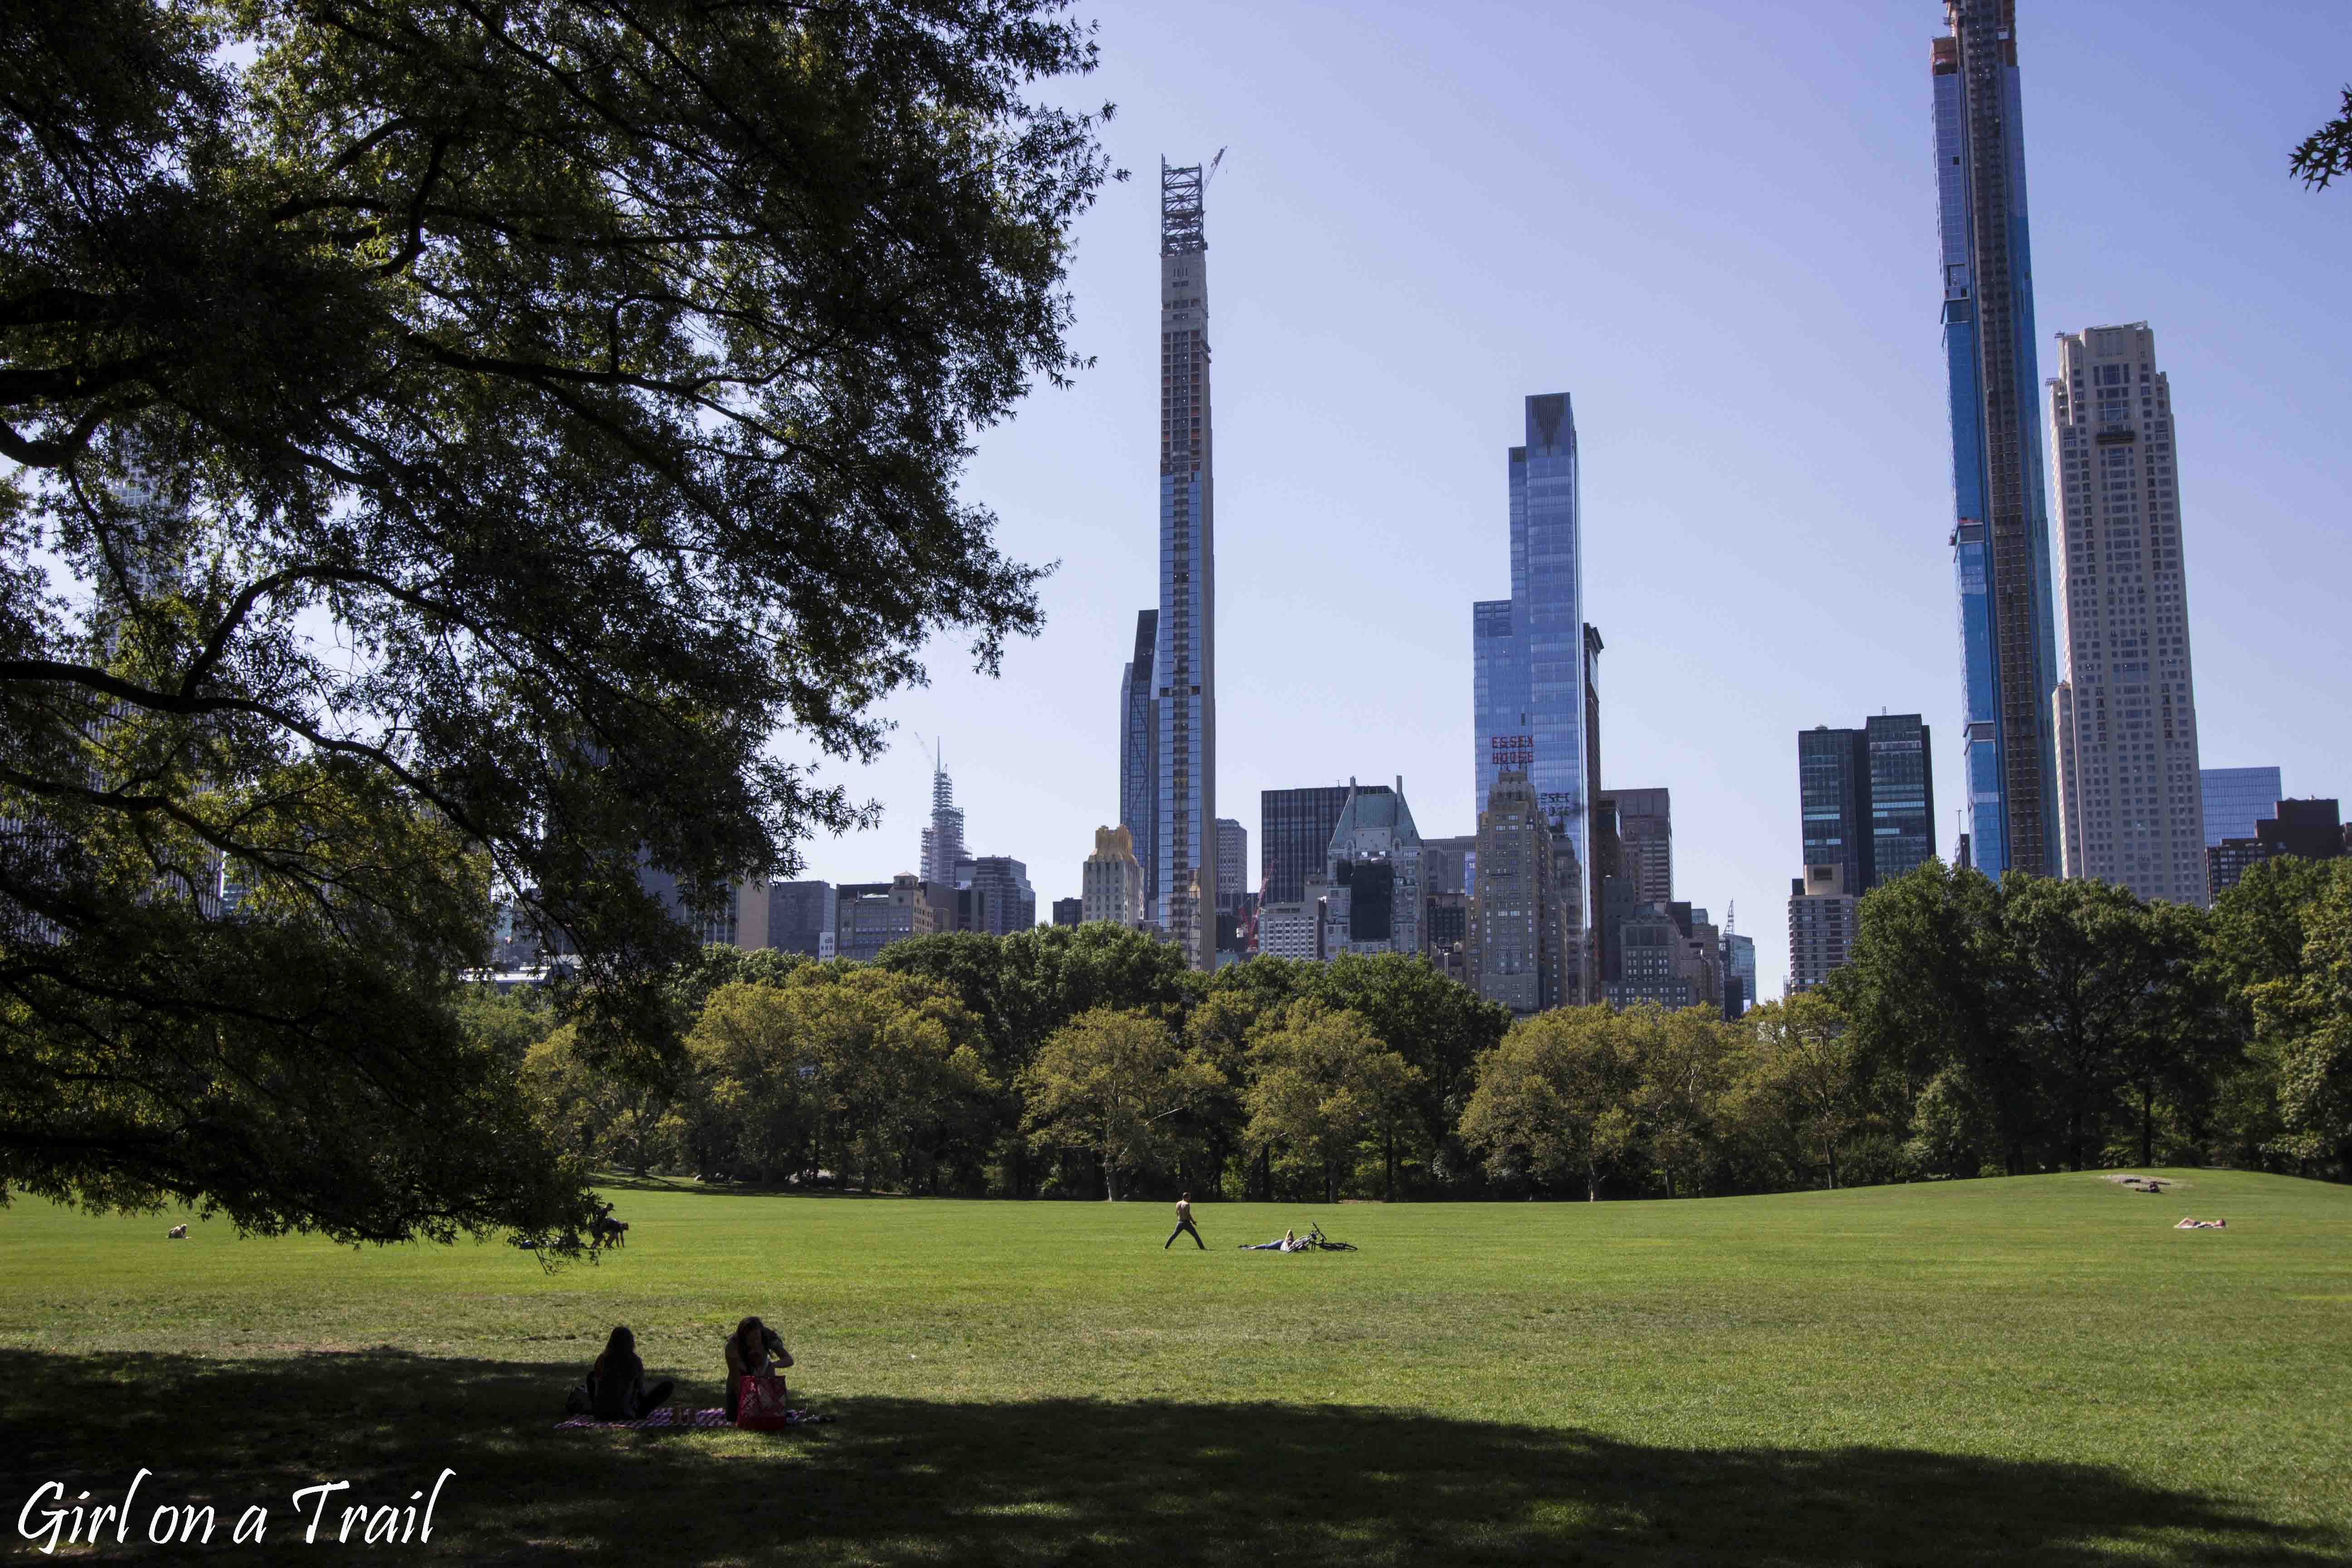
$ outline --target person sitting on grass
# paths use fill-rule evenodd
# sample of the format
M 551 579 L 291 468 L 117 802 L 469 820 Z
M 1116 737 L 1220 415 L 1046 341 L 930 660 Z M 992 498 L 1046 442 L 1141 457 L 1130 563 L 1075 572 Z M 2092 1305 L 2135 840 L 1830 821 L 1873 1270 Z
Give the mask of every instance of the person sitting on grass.
M 665 1403 L 673 1388 L 672 1380 L 662 1380 L 648 1388 L 645 1383 L 645 1365 L 635 1352 L 633 1332 L 625 1325 L 614 1328 L 606 1347 L 593 1366 L 588 1380 L 592 1415 L 601 1420 L 635 1420 Z
M 725 1343 L 726 1372 L 725 1407 L 730 1423 L 736 1421 L 740 1414 L 740 1379 L 745 1376 L 775 1376 L 779 1369 L 793 1366 L 793 1359 L 775 1331 L 765 1326 L 758 1316 L 746 1316 Z
M 1300 1243 L 1296 1237 L 1295 1230 L 1286 1229 L 1284 1237 L 1263 1244 L 1244 1244 L 1237 1249 L 1247 1250 L 1276 1250 L 1286 1252 L 1294 1252 L 1305 1249 L 1305 1244 Z

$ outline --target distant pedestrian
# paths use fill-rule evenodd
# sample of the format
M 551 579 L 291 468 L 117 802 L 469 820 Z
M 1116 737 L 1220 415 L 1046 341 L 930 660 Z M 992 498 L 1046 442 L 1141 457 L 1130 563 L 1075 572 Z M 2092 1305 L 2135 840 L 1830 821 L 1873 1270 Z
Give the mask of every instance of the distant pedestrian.
M 1200 1249 L 1205 1250 L 1205 1244 L 1193 1221 L 1188 1192 L 1181 1194 L 1174 1206 L 1178 1224 L 1163 1246 L 1165 1251 L 1180 1236 L 1190 1234 Z

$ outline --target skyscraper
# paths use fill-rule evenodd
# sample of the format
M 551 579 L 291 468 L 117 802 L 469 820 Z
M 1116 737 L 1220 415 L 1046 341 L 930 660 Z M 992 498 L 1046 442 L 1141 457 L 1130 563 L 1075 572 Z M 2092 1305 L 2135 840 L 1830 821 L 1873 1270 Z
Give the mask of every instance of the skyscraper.
M 1330 838 L 1321 881 L 1327 899 L 1339 909 L 1340 932 L 1335 944 L 1358 952 L 1395 952 L 1416 954 L 1421 952 L 1423 844 L 1398 778 L 1394 788 L 1350 785 Z
M 1161 166 L 1161 410 L 1160 432 L 1160 601 L 1154 665 L 1158 744 L 1151 921 L 1184 949 L 1193 968 L 1213 968 L 1219 883 L 1215 836 L 1215 738 L 1213 451 L 1202 166 Z
M 2200 769 L 2200 786 L 2203 804 L 2205 842 L 2210 848 L 2226 838 L 2253 839 L 2256 821 L 2275 817 L 2277 802 L 2284 796 L 2281 770 L 2275 766 Z
M 1152 910 L 1158 859 L 1152 849 L 1158 817 L 1158 702 L 1153 674 L 1159 611 L 1149 609 L 1139 612 L 1131 661 L 1122 668 L 1120 697 L 1120 743 L 1119 825 L 1128 828 L 1133 854 L 1142 869 L 1144 909 Z
M 834 958 L 836 941 L 836 892 L 832 884 L 820 880 L 770 883 L 768 932 L 770 946 L 780 951 L 795 952 L 821 960 Z
M 959 863 L 969 858 L 964 842 L 964 813 L 953 804 L 952 784 L 940 761 L 935 763 L 932 790 L 932 812 L 929 825 L 922 830 L 920 839 L 919 880 L 952 889 L 959 882 Z
M 1835 865 L 1841 868 L 1846 888 L 1860 890 L 1869 887 L 1868 795 L 1867 756 L 1860 731 L 1822 726 L 1798 733 L 1801 803 L 1801 860 L 1807 866 Z
M 1790 959 L 1788 988 L 1792 994 L 1817 986 L 1845 963 L 1857 931 L 1858 898 L 1845 887 L 1843 866 L 1831 863 L 1807 867 L 1805 877 L 1792 879 L 1789 908 Z
M 1305 895 L 1306 880 L 1325 869 L 1333 834 L 1348 799 L 1350 787 L 1345 784 L 1287 790 L 1267 790 L 1261 793 L 1261 896 L 1264 904 L 1298 902 Z
M 1964 658 L 1963 746 L 1969 842 L 1976 867 L 1997 879 L 2010 866 L 2042 874 L 2058 869 L 2059 848 L 2050 706 L 2056 678 L 2050 552 L 2036 405 L 2038 386 L 2014 0 L 1945 0 L 1949 35 L 1934 40 L 1931 56 L 1943 291 L 1942 316 L 1949 388 L 1955 517 L 1952 533 Z
M 1916 713 L 1867 718 L 1863 732 L 1870 786 L 1869 826 L 1872 846 L 1872 888 L 1901 877 L 1937 856 L 1930 727 Z
M 1846 889 L 1856 897 L 1917 867 L 1936 854 L 1929 729 L 1916 714 L 1872 716 L 1859 730 L 1835 730 L 1823 726 L 1799 734 L 1802 862 L 1810 867 L 1835 864 L 1842 868 Z
M 2210 901 L 2206 840 L 2168 380 L 2154 365 L 2153 335 L 2145 322 L 2061 335 L 2059 376 L 2049 384 L 2049 408 L 2064 545 L 2058 574 L 2067 664 L 2053 701 L 2061 805 L 2063 872 L 2127 886 L 2139 897 L 2200 905 Z
M 1003 936 L 1035 926 L 1036 900 L 1023 862 L 1008 856 L 976 857 L 967 885 L 957 891 L 957 929 Z
M 1737 984 L 1737 1001 L 1735 1005 L 1731 985 L 1727 985 L 1727 1016 L 1734 1019 L 1758 1001 L 1756 956 L 1753 939 L 1744 934 L 1736 934 L 1727 930 L 1724 934 L 1725 967 L 1727 981 Z
M 1506 770 L 1523 773 L 1556 845 L 1550 849 L 1569 933 L 1569 1000 L 1582 999 L 1587 976 L 1583 951 L 1591 891 L 1584 884 L 1592 852 L 1588 811 L 1592 794 L 1585 689 L 1589 658 L 1599 652 L 1582 617 L 1579 452 L 1570 398 L 1565 393 L 1528 395 L 1524 404 L 1524 445 L 1510 447 L 1507 458 L 1511 598 L 1473 605 L 1475 797 L 1482 817 L 1497 778 Z
M 1664 903 L 1673 900 L 1672 825 L 1670 790 L 1664 787 L 1612 790 L 1621 871 L 1635 901 Z
M 1525 1015 L 1578 1002 L 1573 932 L 1561 895 L 1564 884 L 1573 886 L 1554 854 L 1565 837 L 1554 833 L 1536 791 L 1521 771 L 1499 770 L 1479 819 L 1475 891 L 1470 901 L 1467 942 L 1471 984 L 1480 995 Z
M 1092 921 L 1107 921 L 1131 928 L 1142 923 L 1144 908 L 1143 878 L 1128 829 L 1122 826 L 1097 827 L 1094 850 L 1082 868 L 1083 919 Z

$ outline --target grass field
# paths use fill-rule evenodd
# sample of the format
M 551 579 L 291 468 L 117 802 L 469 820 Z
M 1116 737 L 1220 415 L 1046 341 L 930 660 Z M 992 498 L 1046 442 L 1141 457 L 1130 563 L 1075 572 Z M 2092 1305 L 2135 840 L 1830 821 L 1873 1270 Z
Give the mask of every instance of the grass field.
M 0 1478 L 12 1551 L 22 1501 L 47 1479 L 110 1504 L 146 1465 L 129 1545 L 81 1549 L 96 1561 L 162 1558 L 141 1540 L 154 1503 L 213 1503 L 224 1542 L 239 1509 L 269 1507 L 269 1537 L 226 1559 L 316 1561 L 345 1502 L 403 1503 L 448 1467 L 431 1544 L 376 1551 L 473 1563 L 2225 1563 L 2352 1560 L 2352 1189 L 2231 1173 L 2179 1172 L 2184 1188 L 2159 1200 L 2085 1174 L 1705 1202 L 1311 1208 L 1202 1205 L 1211 1251 L 1161 1250 L 1166 1207 L 743 1195 L 615 1185 L 631 1246 L 598 1265 L 546 1276 L 528 1255 L 499 1245 L 352 1251 L 309 1240 L 241 1241 L 217 1225 L 166 1243 L 167 1218 L 96 1219 L 22 1199 L 0 1215 Z M 790 1434 L 554 1432 L 562 1395 L 617 1321 L 633 1325 L 649 1368 L 698 1405 L 719 1402 L 719 1341 L 747 1310 L 778 1325 L 799 1359 L 794 1388 L 839 1424 Z M 1293 1258 L 1234 1250 L 1314 1217 L 1362 1252 Z M 293 1489 L 349 1479 L 315 1547 L 303 1545 Z M 2228 1233 L 2173 1231 L 2183 1212 L 2228 1215 Z

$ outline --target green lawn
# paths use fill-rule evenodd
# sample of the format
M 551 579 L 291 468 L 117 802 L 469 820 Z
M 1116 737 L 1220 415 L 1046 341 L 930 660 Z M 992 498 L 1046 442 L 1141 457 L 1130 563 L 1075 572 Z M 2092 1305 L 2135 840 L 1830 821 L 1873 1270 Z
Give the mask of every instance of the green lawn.
M 551 1275 L 505 1246 L 352 1251 L 312 1241 L 241 1241 L 217 1225 L 167 1243 L 166 1218 L 95 1219 L 25 1200 L 0 1213 L 0 1479 L 11 1550 L 23 1499 L 50 1479 L 110 1503 L 143 1464 L 134 1543 L 156 1502 L 212 1502 L 228 1525 L 247 1503 L 271 1508 L 268 1542 L 226 1559 L 312 1561 L 289 1494 L 319 1479 L 351 1480 L 346 1500 L 399 1504 L 450 1468 L 426 1555 L 467 1562 L 1717 1563 L 1748 1564 L 2352 1562 L 2352 1189 L 2229 1173 L 2181 1172 L 2182 1191 L 2151 1199 L 2088 1174 L 1704 1202 L 1303 1208 L 1202 1205 L 1211 1251 L 1163 1250 L 1165 1205 L 939 1202 L 613 1189 L 632 1243 L 603 1263 Z M 746 1310 L 776 1323 L 800 1360 L 794 1386 L 839 1424 L 782 1436 L 553 1432 L 562 1395 L 617 1321 L 633 1325 L 650 1370 L 717 1404 L 720 1339 Z M 1314 1217 L 1361 1253 L 1293 1257 L 1234 1250 Z M 2226 1234 L 2170 1229 L 2185 1212 L 2228 1215 Z M 108 1538 L 97 1560 L 164 1555 Z

